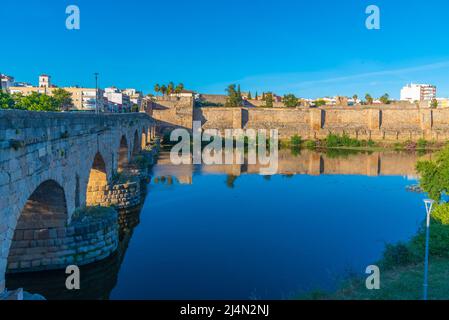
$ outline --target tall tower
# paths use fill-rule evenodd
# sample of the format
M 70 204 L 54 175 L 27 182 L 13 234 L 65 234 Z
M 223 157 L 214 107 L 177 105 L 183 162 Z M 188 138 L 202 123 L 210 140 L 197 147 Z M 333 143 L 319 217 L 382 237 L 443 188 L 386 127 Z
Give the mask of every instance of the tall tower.
M 49 76 L 44 74 L 39 76 L 39 87 L 50 88 L 51 86 L 51 76 Z

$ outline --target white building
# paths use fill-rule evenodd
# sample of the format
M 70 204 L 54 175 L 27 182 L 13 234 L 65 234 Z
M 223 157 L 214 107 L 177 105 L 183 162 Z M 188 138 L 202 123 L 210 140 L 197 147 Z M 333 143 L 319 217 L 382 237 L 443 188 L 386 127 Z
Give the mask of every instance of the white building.
M 4 74 L 0 74 L 0 79 L 1 83 L 0 90 L 2 89 L 8 91 L 10 87 L 14 86 L 14 78 L 11 76 L 6 75 Z
M 105 109 L 109 112 L 119 112 L 117 113 L 130 112 L 131 110 L 131 104 L 130 97 L 122 92 L 121 90 L 115 87 L 109 87 L 104 90 L 104 98 L 106 98 L 105 104 L 107 105 Z
M 123 89 L 123 93 L 128 96 L 130 97 L 130 101 L 132 105 L 137 105 L 140 111 L 142 105 L 143 97 L 142 93 L 133 88 L 129 88 L 124 90 Z
M 51 82 L 51 77 L 48 75 L 47 75 L 44 74 L 39 76 L 39 87 L 43 87 L 48 88 L 52 87 Z
M 419 101 L 432 100 L 436 98 L 436 86 L 431 85 L 427 84 L 410 84 L 402 88 L 401 93 L 401 101 L 408 101 L 412 102 Z

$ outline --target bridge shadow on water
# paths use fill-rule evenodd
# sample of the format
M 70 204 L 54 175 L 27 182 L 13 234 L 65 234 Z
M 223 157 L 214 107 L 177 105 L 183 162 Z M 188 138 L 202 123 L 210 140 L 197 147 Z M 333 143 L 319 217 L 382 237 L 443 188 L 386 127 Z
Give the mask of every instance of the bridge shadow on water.
M 119 243 L 117 251 L 107 259 L 88 265 L 80 267 L 80 275 L 81 273 L 80 285 L 81 289 L 71 291 L 66 288 L 65 283 L 68 275 L 65 274 L 65 270 L 58 270 L 27 273 L 7 274 L 6 279 L 7 288 L 11 290 L 22 288 L 27 292 L 40 294 L 48 300 L 108 300 L 111 293 L 117 283 L 118 274 L 123 261 L 135 228 L 139 225 L 140 221 L 141 207 L 119 211 Z

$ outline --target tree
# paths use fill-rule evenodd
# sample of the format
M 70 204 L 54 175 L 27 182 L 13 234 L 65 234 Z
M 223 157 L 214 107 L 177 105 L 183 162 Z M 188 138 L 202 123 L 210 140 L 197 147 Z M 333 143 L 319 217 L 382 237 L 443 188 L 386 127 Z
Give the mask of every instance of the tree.
M 243 102 L 241 95 L 239 95 L 238 91 L 235 84 L 230 84 L 226 90 L 226 91 L 228 95 L 226 106 L 229 107 L 238 107 L 242 106 L 242 100 Z
M 314 103 L 316 107 L 320 107 L 326 105 L 326 101 L 322 100 L 323 99 L 319 99 L 314 102 Z
M 285 96 L 284 94 L 283 100 L 284 106 L 290 108 L 297 107 L 298 105 L 299 100 L 298 99 L 294 94 L 286 94 Z
M 365 96 L 365 99 L 368 105 L 374 104 L 373 103 L 374 100 L 371 95 L 367 93 Z
M 175 88 L 174 87 L 174 83 L 172 82 L 170 82 L 167 87 L 167 94 L 169 95 L 173 93 Z
M 390 94 L 386 93 L 379 99 L 383 104 L 389 104 L 390 102 L 389 95 Z
M 74 106 L 71 93 L 61 88 L 59 88 L 53 91 L 53 97 L 56 101 L 59 107 L 59 110 L 63 111 L 67 111 L 73 108 Z
M 167 92 L 167 86 L 163 85 L 160 87 L 160 91 L 165 97 L 165 95 Z
M 157 83 L 154 87 L 154 89 L 155 93 L 159 93 L 161 89 L 160 85 L 158 84 Z
M 438 100 L 434 98 L 434 99 L 431 100 L 430 107 L 433 109 L 438 107 Z
M 58 101 L 53 97 L 43 94 L 34 92 L 27 96 L 17 96 L 19 101 L 15 102 L 19 109 L 29 110 L 30 111 L 58 111 L 59 109 Z
M 356 104 L 358 100 L 358 95 L 356 94 L 353 95 L 354 104 Z
M 177 85 L 175 89 L 175 93 L 178 94 L 180 94 L 184 89 L 184 85 L 181 83 Z
M 252 100 L 252 98 L 251 91 L 248 92 L 248 97 L 247 98 L 248 100 Z
M 443 194 L 447 194 L 449 191 L 449 147 L 445 147 L 442 151 L 438 152 L 435 157 L 435 160 L 425 161 L 419 161 L 417 165 L 417 170 L 421 177 L 420 182 L 420 186 L 428 193 L 430 197 L 436 201 L 440 200 Z
M 269 92 L 265 94 L 265 107 L 270 108 L 274 107 L 273 106 L 273 94 L 270 92 Z
M 15 104 L 15 102 L 12 96 L 8 93 L 0 91 L 0 109 L 13 109 Z
M 258 93 L 256 90 L 255 99 L 258 100 L 259 96 L 258 97 Z

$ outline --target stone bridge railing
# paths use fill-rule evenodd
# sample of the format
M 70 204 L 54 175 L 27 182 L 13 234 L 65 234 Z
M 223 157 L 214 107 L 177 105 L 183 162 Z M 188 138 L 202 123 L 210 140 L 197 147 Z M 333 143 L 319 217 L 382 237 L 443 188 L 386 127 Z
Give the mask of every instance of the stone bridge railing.
M 51 229 L 60 230 L 70 225 L 75 210 L 89 205 L 93 198 L 89 191 L 109 185 L 115 175 L 144 147 L 155 137 L 155 121 L 145 113 L 122 114 L 105 114 L 99 115 L 89 114 L 33 112 L 9 110 L 0 112 L 0 193 L 2 197 L 0 204 L 0 293 L 5 289 L 5 274 L 8 268 L 8 259 L 13 238 L 20 238 L 22 242 L 28 240 L 19 235 L 47 230 Z M 51 238 L 45 240 L 55 240 Z

